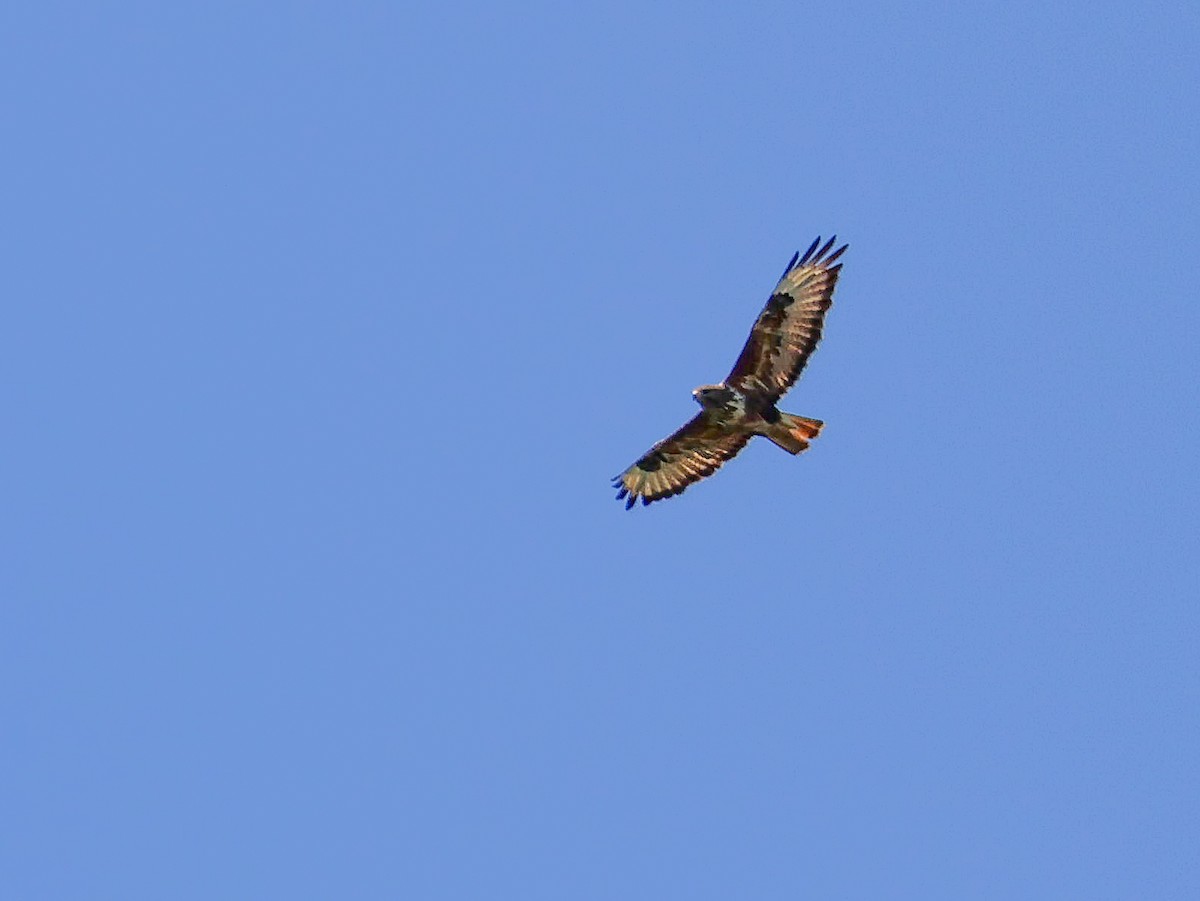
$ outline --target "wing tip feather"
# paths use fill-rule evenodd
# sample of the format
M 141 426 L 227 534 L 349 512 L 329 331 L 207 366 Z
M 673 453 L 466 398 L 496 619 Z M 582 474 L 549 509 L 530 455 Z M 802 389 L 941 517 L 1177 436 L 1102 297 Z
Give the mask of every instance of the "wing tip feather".
M 809 259 L 820 244 L 821 238 L 818 236 L 807 249 L 796 264 L 798 266 L 802 266 L 808 263 Z
M 795 268 L 800 257 L 799 250 L 792 255 L 781 276 L 781 279 L 784 278 Z
M 832 268 L 828 265 L 833 263 L 848 250 L 849 244 L 845 243 L 840 247 L 833 249 L 837 242 L 837 235 L 835 234 L 823 243 L 820 235 L 816 238 L 803 254 L 797 254 L 792 260 L 784 274 L 786 275 L 794 269 L 807 265 L 821 265 L 825 268 Z

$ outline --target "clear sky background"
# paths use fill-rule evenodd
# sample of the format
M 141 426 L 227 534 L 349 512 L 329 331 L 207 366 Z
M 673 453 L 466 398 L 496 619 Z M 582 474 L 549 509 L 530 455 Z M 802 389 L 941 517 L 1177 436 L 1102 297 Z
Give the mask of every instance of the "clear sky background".
M 0 16 L 3 170 L 0 366 L 4 420 L 0 667 L 0 894 L 11 899 L 1077 899 L 1200 898 L 1200 482 L 1197 478 L 1200 10 L 1196 3 L 48 3 L 10 4 Z M 851 244 L 822 347 L 783 408 L 828 421 L 813 450 L 795 459 L 762 441 L 684 496 L 626 514 L 607 480 L 694 413 L 691 388 L 724 377 L 786 259 L 833 231 Z

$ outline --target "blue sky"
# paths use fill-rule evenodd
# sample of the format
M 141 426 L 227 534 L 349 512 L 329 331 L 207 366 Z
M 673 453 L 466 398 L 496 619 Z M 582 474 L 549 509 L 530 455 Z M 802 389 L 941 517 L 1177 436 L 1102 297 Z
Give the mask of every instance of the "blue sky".
M 1195 898 L 1200 895 L 1200 644 L 1196 384 L 1200 14 L 1194 4 L 736 4 L 50 3 L 15 5 L 0 15 L 5 184 L 0 368 L 6 421 L 0 670 L 5 762 L 0 774 L 0 889 L 12 899 L 727 899 Z M 783 408 L 828 422 L 811 451 L 795 459 L 762 441 L 684 496 L 626 514 L 607 480 L 694 413 L 690 389 L 725 376 L 781 267 L 795 250 L 832 231 L 851 244 L 823 345 Z

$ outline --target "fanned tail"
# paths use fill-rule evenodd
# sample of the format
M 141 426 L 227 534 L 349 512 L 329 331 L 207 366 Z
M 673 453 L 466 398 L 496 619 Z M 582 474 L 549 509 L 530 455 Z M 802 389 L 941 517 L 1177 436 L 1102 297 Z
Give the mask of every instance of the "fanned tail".
M 799 454 L 808 448 L 811 440 L 817 437 L 824 425 L 823 421 L 781 412 L 779 421 L 773 424 L 765 434 L 773 442 L 793 455 Z

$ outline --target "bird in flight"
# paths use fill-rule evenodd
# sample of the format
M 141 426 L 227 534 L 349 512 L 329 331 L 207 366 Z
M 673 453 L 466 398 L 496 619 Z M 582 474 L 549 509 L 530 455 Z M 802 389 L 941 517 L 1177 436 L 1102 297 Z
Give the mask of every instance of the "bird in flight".
M 822 335 L 823 324 L 843 264 L 836 262 L 848 248 L 847 244 L 830 253 L 837 236 L 822 245 L 819 236 L 803 255 L 794 255 L 751 330 L 749 337 L 730 374 L 720 384 L 697 387 L 692 394 L 702 411 L 672 435 L 660 441 L 614 480 L 618 500 L 624 499 L 628 510 L 640 499 L 644 505 L 680 494 L 691 484 L 709 476 L 741 450 L 754 435 L 762 435 L 793 455 L 803 452 L 822 429 L 824 422 L 779 411 L 775 404 L 793 386 Z

